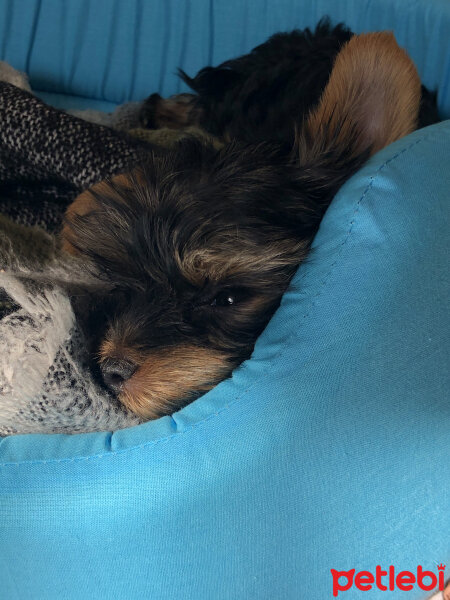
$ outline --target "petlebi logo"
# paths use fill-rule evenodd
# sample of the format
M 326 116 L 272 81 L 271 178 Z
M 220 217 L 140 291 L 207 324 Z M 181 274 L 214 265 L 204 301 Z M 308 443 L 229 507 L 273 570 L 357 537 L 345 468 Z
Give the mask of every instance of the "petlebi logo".
M 353 588 L 363 591 L 368 591 L 375 589 L 386 591 L 409 591 L 414 589 L 418 589 L 430 592 L 435 590 L 444 591 L 445 587 L 445 571 L 446 565 L 442 564 L 436 565 L 436 571 L 428 570 L 424 569 L 420 564 L 415 571 L 397 570 L 395 566 L 391 565 L 385 568 L 377 564 L 374 572 L 368 571 L 362 571 L 356 572 L 355 568 L 347 571 L 339 571 L 335 569 L 330 570 L 332 577 L 332 589 L 334 598 L 340 596 L 345 600 L 345 592 Z

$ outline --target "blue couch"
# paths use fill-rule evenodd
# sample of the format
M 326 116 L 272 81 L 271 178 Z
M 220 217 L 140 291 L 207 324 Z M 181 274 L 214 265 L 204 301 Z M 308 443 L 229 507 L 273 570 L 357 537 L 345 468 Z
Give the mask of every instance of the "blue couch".
M 258 341 L 253 356 L 226 381 L 175 415 L 123 431 L 78 435 L 25 435 L 0 440 L 0 598 L 7 600 L 173 599 L 206 600 L 322 600 L 333 597 L 331 569 L 375 572 L 375 565 L 413 571 L 420 565 L 436 573 L 436 563 L 450 563 L 450 415 L 448 361 L 450 126 L 449 120 L 414 133 L 379 152 L 340 191 L 325 215 L 309 261 L 301 266 L 274 317 Z M 249 50 L 275 31 L 313 25 L 324 13 L 358 31 L 392 29 L 416 62 L 425 85 L 437 90 L 441 116 L 450 118 L 450 4 L 444 0 L 215 0 L 12 0 L 0 2 L 0 58 L 29 73 L 32 85 L 45 100 L 61 107 L 110 109 L 124 101 L 141 99 L 154 90 L 168 95 L 183 89 L 174 72 L 179 65 L 189 73 Z M 415 587 L 409 592 L 370 590 L 366 598 L 385 600 L 392 598 L 424 599 L 428 593 Z M 350 600 L 366 596 L 354 586 L 338 596 Z

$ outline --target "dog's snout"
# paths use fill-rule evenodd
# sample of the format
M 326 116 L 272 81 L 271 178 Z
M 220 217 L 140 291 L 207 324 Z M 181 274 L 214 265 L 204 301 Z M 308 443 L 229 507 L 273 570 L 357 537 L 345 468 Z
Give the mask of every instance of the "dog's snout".
M 103 380 L 106 386 L 115 392 L 120 391 L 123 385 L 133 374 L 137 368 L 134 364 L 127 360 L 112 358 L 108 358 L 102 362 L 101 369 Z

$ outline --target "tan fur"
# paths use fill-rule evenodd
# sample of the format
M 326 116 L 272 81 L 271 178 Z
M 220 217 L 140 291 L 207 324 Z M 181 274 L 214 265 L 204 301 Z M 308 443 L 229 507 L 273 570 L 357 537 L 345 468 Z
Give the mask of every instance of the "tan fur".
M 60 235 L 61 243 L 61 247 L 63 251 L 73 255 L 77 255 L 80 253 L 71 242 L 72 235 L 71 234 L 70 222 L 74 219 L 75 216 L 83 216 L 95 210 L 96 203 L 94 198 L 91 194 L 89 189 L 78 196 L 74 201 L 67 209 L 65 215 L 65 220 Z
M 350 145 L 349 154 L 357 154 L 369 148 L 372 154 L 394 141 L 410 133 L 416 128 L 421 94 L 421 86 L 419 76 L 413 63 L 404 50 L 399 47 L 392 33 L 380 32 L 355 36 L 342 48 L 337 57 L 328 83 L 317 108 L 310 113 L 305 126 L 304 135 L 308 141 L 300 145 L 300 161 L 310 162 L 331 148 L 344 148 Z
M 255 253 L 250 244 L 247 251 L 236 253 L 236 240 L 231 234 L 227 240 L 211 240 L 210 247 L 198 248 L 187 253 L 182 257 L 176 256 L 178 266 L 186 279 L 195 285 L 202 286 L 206 280 L 213 282 L 218 282 L 254 271 L 263 274 L 289 264 L 297 265 L 301 261 L 303 250 L 306 254 L 307 244 L 305 240 L 280 240 L 272 244 L 268 243 L 264 253 Z M 246 240 L 240 239 L 239 244 L 241 249 Z M 237 230 L 236 236 L 240 235 Z
M 112 189 L 109 180 L 104 180 L 94 185 L 80 194 L 68 207 L 65 214 L 65 220 L 61 232 L 61 247 L 63 251 L 73 255 L 79 255 L 78 251 L 71 242 L 72 232 L 71 233 L 70 222 L 77 216 L 82 216 L 88 214 L 96 209 L 96 204 L 95 197 L 92 192 L 101 195 L 111 195 Z M 112 183 L 125 189 L 132 190 L 132 185 L 129 178 L 130 174 L 120 174 L 111 178 Z M 122 201 L 121 196 L 116 194 L 117 200 Z
M 119 397 L 122 403 L 129 409 L 142 418 L 151 419 L 167 414 L 180 407 L 180 399 L 191 400 L 193 395 L 209 390 L 230 372 L 230 366 L 225 355 L 217 351 L 190 345 L 186 345 L 152 351 L 145 354 L 141 353 L 135 349 L 127 349 L 116 345 L 111 342 L 103 342 L 101 356 L 103 360 L 108 357 L 125 357 L 139 365 L 135 374 L 123 384 L 123 389 Z
M 178 94 L 167 99 L 159 98 L 154 115 L 155 124 L 157 129 L 161 128 L 180 129 L 192 124 L 192 96 L 189 94 Z
M 110 358 L 122 360 L 127 360 L 137 365 L 141 365 L 145 360 L 145 355 L 136 348 L 130 348 L 123 340 L 114 340 L 107 338 L 102 343 L 98 355 L 100 362 Z

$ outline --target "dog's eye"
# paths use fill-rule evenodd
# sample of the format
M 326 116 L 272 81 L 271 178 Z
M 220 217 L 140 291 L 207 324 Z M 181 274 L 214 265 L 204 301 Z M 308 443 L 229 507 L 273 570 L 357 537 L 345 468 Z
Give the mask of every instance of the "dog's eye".
M 198 298 L 193 308 L 203 309 L 207 307 L 218 308 L 225 308 L 233 306 L 237 304 L 245 303 L 245 301 L 251 298 L 252 294 L 248 289 L 241 287 L 230 287 L 217 292 L 213 295 L 204 295 L 203 298 Z
M 217 307 L 225 307 L 234 305 L 242 299 L 242 295 L 238 291 L 232 290 L 223 291 L 216 295 L 210 303 L 210 306 Z

